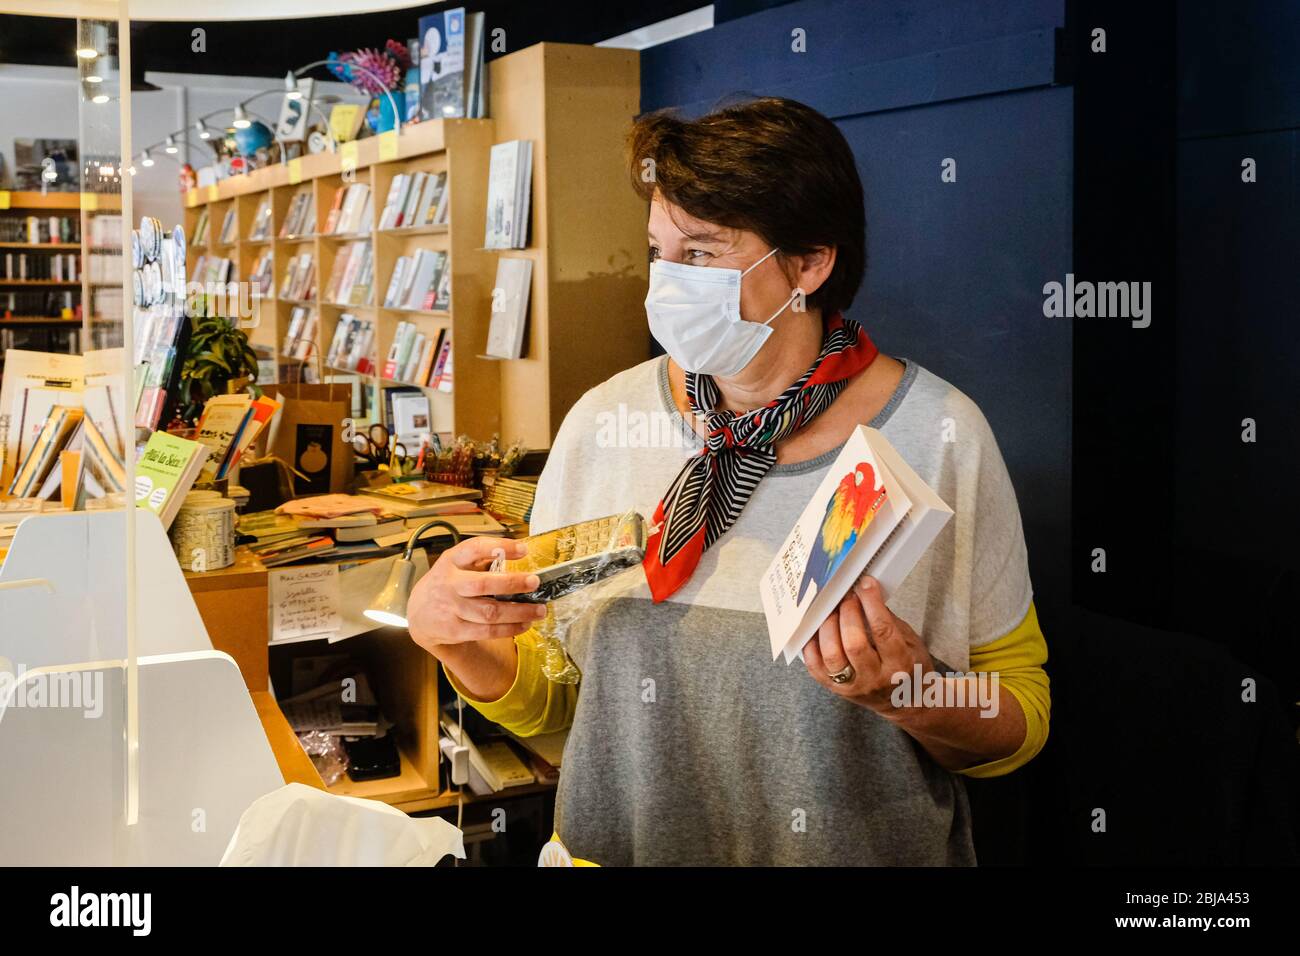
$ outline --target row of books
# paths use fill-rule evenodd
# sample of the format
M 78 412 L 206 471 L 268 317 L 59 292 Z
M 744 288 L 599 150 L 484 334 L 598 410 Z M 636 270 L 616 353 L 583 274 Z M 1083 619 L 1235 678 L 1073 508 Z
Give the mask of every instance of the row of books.
M 305 251 L 290 259 L 287 265 L 280 291 L 280 298 L 297 301 L 314 299 L 316 294 L 316 273 L 313 252 Z
M 378 227 L 383 230 L 447 223 L 449 193 L 446 188 L 447 172 L 437 173 L 416 172 L 398 174 L 392 181 Z
M 248 280 L 250 284 L 251 295 L 256 298 L 265 297 L 272 295 L 273 279 L 273 257 L 269 247 L 260 252 L 249 274 Z
M 237 279 L 237 271 L 231 259 L 215 255 L 200 255 L 196 261 L 194 269 L 191 275 L 191 281 L 203 284 L 214 283 L 228 283 Z
M 374 343 L 375 327 L 372 320 L 360 318 L 350 313 L 344 313 L 339 316 L 325 363 L 332 368 L 369 374 L 373 371 L 373 362 L 371 358 L 371 350 Z
M 233 243 L 236 238 L 236 207 L 232 204 L 226 211 L 218 241 L 219 244 L 226 245 Z
M 70 243 L 79 241 L 79 219 L 67 216 L 0 217 L 0 242 L 41 244 L 46 243 Z
M 200 472 L 206 478 L 219 480 L 225 477 L 280 407 L 280 402 L 265 396 L 254 399 L 248 392 L 215 396 L 208 400 L 197 424 L 195 439 L 210 450 Z
M 411 322 L 399 322 L 397 329 L 382 371 L 382 376 L 386 379 L 439 390 L 445 392 L 451 392 L 451 351 L 452 345 L 450 331 L 446 329 L 440 330 L 436 335 L 422 333 Z
M 337 256 L 324 295 L 325 301 L 341 305 L 371 305 L 373 298 L 372 290 L 374 265 L 371 244 L 368 240 L 347 243 Z
M 315 230 L 315 204 L 313 191 L 309 188 L 297 192 L 291 201 L 279 234 L 279 238 L 291 238 L 313 234 Z
M 6 252 L 0 262 L 0 279 L 22 281 L 41 280 L 64 281 L 80 281 L 79 257 L 77 253 L 33 254 L 22 252 Z
M 69 290 L 59 291 L 41 290 L 43 291 L 7 292 L 0 292 L 0 316 L 60 317 L 64 310 L 73 311 L 80 291 Z
M 87 269 L 89 280 L 93 283 L 117 283 L 121 281 L 122 275 L 122 262 L 120 250 L 111 251 L 97 250 L 89 253 L 87 257 L 88 264 Z
M 319 320 L 316 310 L 301 306 L 295 306 L 292 311 L 282 354 L 288 357 L 305 361 L 312 357 Z
M 451 271 L 448 267 L 448 257 L 445 252 L 418 248 L 412 256 L 400 256 L 396 262 L 384 300 L 384 308 L 419 310 L 448 310 L 450 306 L 451 284 Z
M 210 211 L 208 206 L 202 206 L 190 241 L 192 246 L 205 246 L 209 243 L 210 223 Z
M 363 231 L 369 231 L 373 220 L 373 209 L 369 184 L 355 182 L 336 189 L 331 207 L 328 213 L 324 229 L 325 233 L 335 235 L 354 235 Z
M 97 215 L 89 220 L 89 235 L 91 247 L 97 250 L 116 250 L 120 252 L 121 242 L 122 219 L 120 215 Z
M 270 195 L 261 198 L 254 217 L 248 236 L 249 241 L 259 241 L 269 239 L 272 231 L 272 207 Z

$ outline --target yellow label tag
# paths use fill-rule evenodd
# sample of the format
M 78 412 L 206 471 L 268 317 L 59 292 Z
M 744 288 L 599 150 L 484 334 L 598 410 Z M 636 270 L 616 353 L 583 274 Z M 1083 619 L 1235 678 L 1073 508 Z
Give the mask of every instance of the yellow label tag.
M 379 160 L 384 161 L 395 160 L 398 156 L 398 132 L 394 129 L 381 133 L 378 138 Z
M 289 183 L 295 185 L 301 183 L 302 179 L 302 157 L 295 157 L 288 160 L 288 175 Z
M 10 196 L 10 192 L 6 190 L 0 190 L 0 210 L 6 210 L 10 208 L 11 197 Z
M 99 209 L 98 194 L 92 193 L 82 193 L 82 209 L 93 211 Z
M 216 184 L 210 184 L 207 188 L 207 202 L 215 202 L 218 198 L 218 188 Z
M 341 166 L 343 171 L 353 171 L 357 168 L 358 160 L 358 143 L 354 141 L 349 141 L 341 144 L 340 148 L 341 160 Z

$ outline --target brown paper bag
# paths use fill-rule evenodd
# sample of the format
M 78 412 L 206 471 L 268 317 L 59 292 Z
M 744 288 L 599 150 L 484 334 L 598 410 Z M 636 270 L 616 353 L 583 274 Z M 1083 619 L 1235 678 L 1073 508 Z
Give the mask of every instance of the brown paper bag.
M 269 453 L 283 459 L 309 479 L 293 475 L 294 493 L 300 497 L 320 494 L 346 492 L 354 476 L 354 452 L 344 439 L 351 416 L 351 387 L 347 384 L 323 384 L 282 383 L 264 385 L 264 393 L 284 403 L 276 416 L 269 443 Z

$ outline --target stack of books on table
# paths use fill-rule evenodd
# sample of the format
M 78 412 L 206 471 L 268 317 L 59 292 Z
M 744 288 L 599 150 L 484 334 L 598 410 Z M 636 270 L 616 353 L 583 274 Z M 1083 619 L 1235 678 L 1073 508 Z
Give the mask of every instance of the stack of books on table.
M 346 244 L 335 260 L 324 296 L 325 301 L 340 305 L 368 306 L 372 303 L 373 259 L 370 241 L 355 241 Z
M 295 195 L 291 201 L 283 224 L 279 233 L 279 238 L 295 238 L 313 234 L 315 230 L 315 210 L 313 193 L 309 190 L 303 190 Z
M 312 252 L 303 252 L 289 259 L 281 286 L 279 298 L 288 300 L 301 301 L 313 299 L 316 293 L 316 274 Z
M 444 311 L 450 309 L 451 275 L 447 254 L 441 251 L 418 249 L 413 256 L 402 256 L 398 258 L 385 295 L 384 308 L 420 311 Z
M 371 352 L 374 341 L 374 324 L 372 320 L 360 318 L 350 313 L 343 313 L 338 320 L 327 356 L 325 364 L 335 369 L 370 374 L 374 368 Z
M 445 171 L 437 173 L 416 172 L 398 174 L 392 181 L 378 226 L 379 230 L 388 230 L 446 223 L 448 193 L 446 186 L 447 175 Z

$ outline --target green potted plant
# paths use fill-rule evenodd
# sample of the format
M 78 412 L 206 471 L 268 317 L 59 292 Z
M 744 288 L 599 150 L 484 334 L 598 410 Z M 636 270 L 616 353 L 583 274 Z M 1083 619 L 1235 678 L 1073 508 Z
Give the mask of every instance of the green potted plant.
M 187 403 L 182 416 L 188 422 L 195 421 L 207 400 L 216 395 L 229 393 L 232 382 L 243 379 L 256 397 L 262 392 L 255 384 L 258 370 L 257 356 L 249 344 L 246 334 L 225 317 L 204 315 L 201 311 L 191 321 L 191 333 L 181 371 L 181 394 Z

